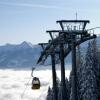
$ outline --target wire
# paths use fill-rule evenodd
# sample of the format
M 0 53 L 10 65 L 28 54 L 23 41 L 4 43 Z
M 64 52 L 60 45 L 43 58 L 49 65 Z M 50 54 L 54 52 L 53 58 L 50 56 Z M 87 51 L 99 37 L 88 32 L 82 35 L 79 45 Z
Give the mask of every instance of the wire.
M 88 30 L 94 30 L 95 29 L 100 28 L 100 27 L 93 27 L 95 28 L 87 29 Z
M 23 98 L 26 91 L 29 83 L 31 79 L 31 76 L 29 79 L 23 92 L 21 95 L 21 100 Z
M 36 67 L 32 67 L 31 77 L 35 77 L 33 75 L 33 71 L 34 71 Z
M 26 91 L 29 83 L 31 79 L 32 76 L 33 78 L 34 76 L 33 77 L 33 72 L 36 68 L 37 67 L 32 67 L 32 69 L 31 76 L 29 79 L 23 92 L 21 95 L 21 100 L 23 98 Z
M 34 76 L 33 75 L 33 71 L 34 71 L 36 67 L 32 67 L 31 77 L 29 78 L 29 79 L 23 92 L 21 96 L 21 98 L 23 98 L 26 91 L 29 83 L 31 79 L 32 76 L 33 78 Z

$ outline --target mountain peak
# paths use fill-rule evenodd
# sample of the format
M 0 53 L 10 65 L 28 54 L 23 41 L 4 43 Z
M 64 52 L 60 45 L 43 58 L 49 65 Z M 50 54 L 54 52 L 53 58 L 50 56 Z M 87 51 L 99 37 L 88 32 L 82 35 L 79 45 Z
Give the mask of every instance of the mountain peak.
M 25 42 L 23 42 L 18 46 L 25 48 L 33 48 L 33 45 L 29 42 L 23 41 Z

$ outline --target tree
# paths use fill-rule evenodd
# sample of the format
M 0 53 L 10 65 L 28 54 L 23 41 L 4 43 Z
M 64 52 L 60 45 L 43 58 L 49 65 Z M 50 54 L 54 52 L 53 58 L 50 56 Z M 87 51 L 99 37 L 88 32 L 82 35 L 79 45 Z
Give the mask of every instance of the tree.
M 97 89 L 97 84 L 96 77 L 95 73 L 94 68 L 95 67 L 97 66 L 97 62 L 95 61 L 96 57 L 96 55 L 94 58 L 95 52 L 94 53 L 95 50 L 94 49 L 93 42 L 89 42 L 86 55 L 85 60 L 85 64 L 81 67 L 83 67 L 81 71 L 80 70 L 81 75 L 80 73 L 81 77 L 81 79 L 79 83 L 81 84 L 79 84 L 80 90 L 79 89 L 80 93 L 80 100 L 98 100 Z
M 77 88 L 78 100 L 80 100 L 81 94 L 81 90 L 80 92 L 81 86 L 82 85 L 80 85 L 83 80 L 82 77 L 83 76 L 82 73 L 84 66 L 83 68 L 84 64 L 84 58 L 83 53 L 80 46 L 77 47 L 76 59 L 77 73 Z
M 47 95 L 46 100 L 53 100 L 53 93 L 51 88 L 49 86 Z

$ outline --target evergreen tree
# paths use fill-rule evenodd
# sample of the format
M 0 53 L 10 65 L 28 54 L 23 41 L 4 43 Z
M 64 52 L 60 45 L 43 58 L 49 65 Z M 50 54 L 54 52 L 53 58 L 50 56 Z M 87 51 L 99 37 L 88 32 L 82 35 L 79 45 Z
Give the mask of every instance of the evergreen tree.
M 49 86 L 47 96 L 46 100 L 54 100 L 54 99 L 53 96 L 54 98 L 53 86 L 51 89 Z M 56 82 L 57 88 L 57 93 L 59 93 L 60 89 L 60 81 L 58 77 L 57 78 L 56 80 L 57 84 Z
M 66 83 L 66 87 L 65 91 L 64 90 L 63 92 L 65 92 L 66 95 L 66 99 L 63 99 L 65 100 L 69 100 L 69 83 L 67 77 L 65 81 Z M 62 97 L 63 95 L 62 90 L 62 87 L 61 82 L 60 82 L 58 94 L 58 100 L 63 100 Z
M 92 41 L 93 55 L 94 59 L 93 60 L 94 65 L 94 69 L 93 69 L 96 77 L 97 89 L 96 87 L 98 98 L 98 100 L 100 100 L 100 67 L 99 56 L 97 55 L 100 55 L 99 52 L 96 42 L 96 40 L 94 40 Z
M 82 81 L 82 73 L 84 62 L 84 58 L 82 53 L 81 50 L 80 45 L 79 47 L 78 45 L 77 50 L 76 56 L 77 54 L 76 59 L 77 73 L 77 88 L 78 100 L 80 100 L 81 94 L 80 89 L 81 89 L 80 85 Z
M 80 100 L 98 100 L 97 98 L 98 96 L 97 97 L 97 92 L 96 87 L 97 89 L 96 76 L 94 71 L 94 67 L 95 67 L 97 63 L 95 61 L 94 53 L 93 49 L 94 50 L 92 41 L 91 43 L 89 42 L 88 46 L 85 60 L 85 64 L 81 67 L 84 67 L 82 68 L 81 79 L 82 77 L 80 84 L 79 83 L 80 87 Z
M 67 96 L 68 100 L 69 100 L 70 94 L 70 88 L 68 79 L 66 77 L 66 82 L 65 80 L 66 84 L 66 88 Z
M 53 93 L 51 88 L 49 86 L 47 95 L 46 100 L 53 100 Z

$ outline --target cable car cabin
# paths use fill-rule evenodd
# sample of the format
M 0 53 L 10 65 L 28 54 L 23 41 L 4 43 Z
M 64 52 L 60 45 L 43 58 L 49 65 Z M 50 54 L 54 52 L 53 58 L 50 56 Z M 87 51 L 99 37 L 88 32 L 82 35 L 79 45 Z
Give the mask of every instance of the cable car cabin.
M 32 81 L 32 88 L 33 90 L 40 89 L 40 82 L 39 78 L 35 77 L 34 77 Z

